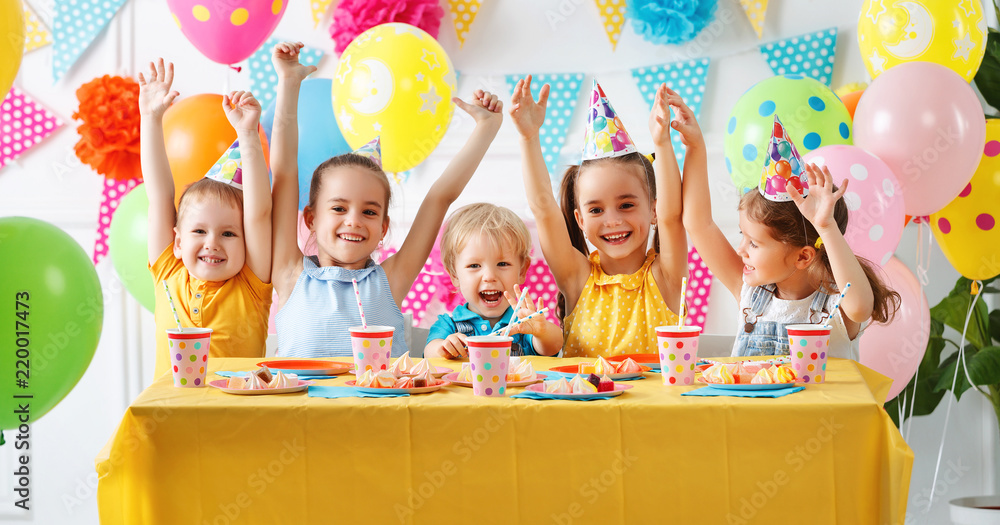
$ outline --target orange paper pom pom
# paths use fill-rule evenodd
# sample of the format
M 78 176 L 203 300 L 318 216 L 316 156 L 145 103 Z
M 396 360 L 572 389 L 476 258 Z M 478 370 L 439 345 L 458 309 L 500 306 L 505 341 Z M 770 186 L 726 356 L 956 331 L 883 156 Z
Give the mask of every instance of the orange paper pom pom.
M 110 179 L 121 180 L 141 178 L 140 157 L 140 117 L 138 109 L 139 84 L 131 78 L 105 75 L 82 85 L 76 92 L 81 105 L 72 118 L 84 121 L 77 129 L 80 139 L 75 146 L 75 153 L 79 159 Z

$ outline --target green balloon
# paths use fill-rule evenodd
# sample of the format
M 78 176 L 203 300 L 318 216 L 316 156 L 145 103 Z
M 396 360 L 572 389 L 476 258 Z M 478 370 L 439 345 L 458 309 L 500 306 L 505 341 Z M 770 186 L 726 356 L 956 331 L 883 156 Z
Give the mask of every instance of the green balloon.
M 121 281 L 130 294 L 144 307 L 151 312 L 155 311 L 154 283 L 148 267 L 148 225 L 147 218 L 149 203 L 144 185 L 139 185 L 122 198 L 114 214 L 109 231 L 109 251 L 113 265 Z
M 775 114 L 779 118 L 799 154 L 803 156 L 819 147 L 838 144 L 852 145 L 852 120 L 846 107 L 828 87 L 819 81 L 799 75 L 784 75 L 768 78 L 758 83 L 744 93 L 734 107 L 726 126 L 725 145 L 726 165 L 735 186 L 744 189 L 755 188 L 759 185 L 769 142 L 771 138 Z
M 103 322 L 103 296 L 98 276 L 89 256 L 75 240 L 58 228 L 40 220 L 22 217 L 0 217 L 0 300 L 0 395 L 4 409 L 0 411 L 0 429 L 16 429 L 23 423 L 37 420 L 60 402 L 76 384 L 89 366 L 99 341 Z M 16 412 L 26 406 L 27 414 Z

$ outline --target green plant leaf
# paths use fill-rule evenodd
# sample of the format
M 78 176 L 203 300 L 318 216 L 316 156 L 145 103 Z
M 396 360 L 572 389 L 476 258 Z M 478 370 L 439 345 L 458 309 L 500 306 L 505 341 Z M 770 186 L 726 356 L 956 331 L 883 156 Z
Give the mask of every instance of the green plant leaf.
M 912 416 L 931 414 L 943 398 L 945 391 L 935 391 L 942 374 L 940 367 L 940 356 L 948 340 L 943 338 L 944 324 L 931 318 L 930 335 L 927 347 L 915 376 L 897 397 L 889 401 L 884 405 L 886 410 L 895 423 L 899 426 L 898 415 L 899 405 L 904 395 L 908 403 L 915 403 L 912 409 Z M 911 408 L 907 406 L 903 418 L 909 417 Z
M 971 359 L 967 359 L 970 377 L 976 385 L 987 385 L 1000 383 L 1000 347 L 992 346 L 981 348 Z
M 990 334 L 993 340 L 1000 341 L 1000 309 L 996 309 L 990 312 L 989 317 Z
M 961 333 L 964 325 L 966 316 L 973 297 L 971 293 L 971 280 L 960 278 L 951 292 L 929 311 L 932 318 L 939 321 Z M 976 303 L 975 311 L 970 321 L 966 335 L 966 341 L 977 348 L 988 345 L 988 330 L 989 324 L 987 307 L 981 298 Z
M 956 397 L 956 401 L 960 400 L 962 394 L 972 386 L 968 381 L 964 368 L 958 360 L 958 351 L 943 361 L 940 375 L 937 383 L 933 390 L 936 392 L 945 392 L 951 389 Z M 977 350 L 967 345 L 965 359 L 967 363 L 972 358 Z M 956 368 L 958 369 L 958 374 L 955 378 Z M 952 389 L 952 381 L 955 381 L 955 385 Z
M 990 106 L 1000 109 L 1000 34 L 991 30 L 987 36 L 986 51 L 979 69 L 974 78 L 975 83 L 983 97 Z

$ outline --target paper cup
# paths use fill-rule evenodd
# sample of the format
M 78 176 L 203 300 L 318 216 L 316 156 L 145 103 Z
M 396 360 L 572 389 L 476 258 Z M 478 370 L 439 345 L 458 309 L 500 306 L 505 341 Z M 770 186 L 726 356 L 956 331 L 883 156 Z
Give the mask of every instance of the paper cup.
M 175 328 L 166 330 L 168 339 L 168 349 L 175 387 L 204 387 L 207 369 L 207 360 L 209 353 L 212 330 L 211 328 L 185 328 L 181 330 Z
M 388 369 L 390 363 L 394 328 L 390 326 L 368 326 L 367 328 L 361 327 L 353 327 L 349 328 L 352 344 L 352 350 L 355 369 L 355 373 L 359 376 L 368 370 L 378 371 Z
M 472 370 L 473 395 L 482 396 L 501 397 L 506 395 L 506 376 L 508 369 L 512 338 L 499 336 L 471 336 L 467 338 L 468 351 Z
M 791 362 L 799 381 L 806 383 L 822 383 L 825 379 L 827 354 L 829 350 L 829 341 L 831 330 L 829 326 L 813 324 L 787 325 L 786 328 L 789 338 Z
M 657 346 L 661 367 L 661 373 L 664 385 L 694 385 L 695 371 L 695 366 L 697 362 L 697 349 L 701 328 L 696 326 L 660 326 L 655 329 L 657 337 Z

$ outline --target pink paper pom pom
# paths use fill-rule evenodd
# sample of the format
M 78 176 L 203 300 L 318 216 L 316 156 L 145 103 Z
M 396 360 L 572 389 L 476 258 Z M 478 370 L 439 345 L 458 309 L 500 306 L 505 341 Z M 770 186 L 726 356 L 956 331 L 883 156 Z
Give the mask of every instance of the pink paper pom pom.
M 333 21 L 330 28 L 330 34 L 335 43 L 336 52 L 341 53 L 353 39 L 368 29 L 385 23 L 396 22 L 406 23 L 418 27 L 437 39 L 444 11 L 437 0 L 342 0 L 336 7 L 333 13 Z

